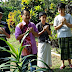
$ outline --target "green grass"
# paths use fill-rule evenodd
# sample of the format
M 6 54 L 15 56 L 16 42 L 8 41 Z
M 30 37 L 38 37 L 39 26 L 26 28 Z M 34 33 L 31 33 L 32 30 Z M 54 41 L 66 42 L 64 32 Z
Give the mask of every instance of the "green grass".
M 51 56 L 52 60 L 52 67 L 51 67 L 54 71 L 55 72 L 72 72 L 72 68 L 71 70 L 70 67 L 68 65 L 68 61 L 66 59 L 65 62 L 66 68 L 61 70 L 59 69 L 61 65 L 61 60 L 59 56 L 51 55 L 52 57 Z
M 51 67 L 54 71 L 55 72 L 72 72 L 72 68 L 71 70 L 68 65 L 68 61 L 65 61 L 66 68 L 61 70 L 59 68 L 61 65 L 61 60 L 59 56 L 51 55 L 52 61 L 52 67 Z M 11 38 L 7 40 L 9 41 L 8 42 L 14 46 L 15 50 L 20 46 L 19 40 L 18 42 L 15 38 L 15 35 L 11 34 Z M 36 40 L 37 41 L 38 41 L 37 37 Z M 59 51 L 61 50 L 56 49 Z M 55 51 L 56 51 L 56 50 L 55 49 Z
M 12 44 L 16 51 L 17 48 L 19 48 L 20 44 L 18 40 L 16 40 L 15 35 L 11 34 L 11 35 L 10 39 L 7 39 L 10 44 Z

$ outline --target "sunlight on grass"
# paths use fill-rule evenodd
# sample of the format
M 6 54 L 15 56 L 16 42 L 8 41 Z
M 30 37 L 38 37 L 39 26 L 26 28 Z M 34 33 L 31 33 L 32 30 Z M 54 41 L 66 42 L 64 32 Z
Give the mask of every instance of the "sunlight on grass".
M 51 67 L 54 71 L 55 72 L 72 72 L 72 68 L 71 70 L 70 67 L 68 65 L 68 61 L 66 59 L 65 62 L 66 68 L 61 70 L 59 69 L 62 63 L 60 57 L 52 54 L 51 56 L 52 58 L 52 67 Z M 71 60 L 71 62 L 72 62 L 72 61 Z
M 16 51 L 17 48 L 19 48 L 20 44 L 18 40 L 16 40 L 15 35 L 11 34 L 11 35 L 10 39 L 7 39 L 10 44 L 12 44 Z

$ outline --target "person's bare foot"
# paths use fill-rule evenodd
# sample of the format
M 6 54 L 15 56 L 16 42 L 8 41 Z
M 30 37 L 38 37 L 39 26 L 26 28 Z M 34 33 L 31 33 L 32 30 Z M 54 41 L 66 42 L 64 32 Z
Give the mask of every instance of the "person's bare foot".
M 72 70 L 72 64 L 69 65 Z
M 63 65 L 65 66 L 60 66 L 60 69 L 63 69 L 67 66 Z

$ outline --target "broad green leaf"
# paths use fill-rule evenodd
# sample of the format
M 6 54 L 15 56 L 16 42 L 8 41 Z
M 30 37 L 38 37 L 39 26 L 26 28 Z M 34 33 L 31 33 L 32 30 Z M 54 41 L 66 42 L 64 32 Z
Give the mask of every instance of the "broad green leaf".
M 21 41 L 21 44 L 19 48 L 20 48 L 19 51 L 19 59 L 21 54 L 21 53 L 23 49 L 24 47 L 25 49 L 26 45 L 22 47 L 22 44 L 24 40 L 29 33 L 29 31 L 27 31 Z
M 17 68 L 15 68 L 13 72 L 19 72 Z
M 24 40 L 29 33 L 29 31 L 27 31 L 21 41 L 21 46 L 19 47 L 21 47 Z
M 7 48 L 1 47 L 0 48 L 1 49 L 3 50 L 1 51 L 6 51 L 10 53 L 10 54 L 16 58 L 16 57 L 13 53 L 12 51 L 5 49 Z
M 5 27 L 2 25 L 0 25 L 0 27 Z
M 46 63 L 41 60 L 37 60 L 40 61 L 43 63 L 44 63 L 45 66 L 50 69 L 50 68 Z
M 27 46 L 31 46 L 29 45 L 24 45 L 26 46 L 22 46 L 19 50 L 19 59 L 21 54 L 21 53 L 23 49 Z
M 14 47 L 8 42 L 4 39 L 2 38 L 0 38 L 2 40 L 6 42 L 6 43 L 15 55 L 18 56 L 16 52 Z
M 40 68 L 38 69 L 33 71 L 33 72 L 40 71 L 48 71 L 48 69 L 44 68 L 45 69 L 41 68 Z
M 26 59 L 27 57 L 36 56 L 32 54 L 29 55 L 25 56 L 22 58 L 22 61 Z

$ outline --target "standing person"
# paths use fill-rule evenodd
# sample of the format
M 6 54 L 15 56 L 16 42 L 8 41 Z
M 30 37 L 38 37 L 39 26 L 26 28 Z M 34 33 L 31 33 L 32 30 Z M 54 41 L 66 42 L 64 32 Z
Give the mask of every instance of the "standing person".
M 25 31 L 26 33 L 29 29 L 30 30 L 29 34 L 25 39 L 23 42 L 22 46 L 26 44 L 31 44 L 31 46 L 29 47 L 24 48 L 21 55 L 22 57 L 26 56 L 30 54 L 37 55 L 37 49 L 36 45 L 35 36 L 38 36 L 38 31 L 34 23 L 33 23 L 29 21 L 30 17 L 30 12 L 26 7 L 21 13 L 23 21 L 16 26 L 15 31 L 15 35 L 16 39 L 20 41 L 23 37 L 25 35 Z M 28 58 L 24 61 L 24 63 L 29 59 L 33 60 L 31 59 L 37 59 L 37 57 L 35 56 Z M 31 62 L 32 65 L 37 65 L 37 61 L 32 61 L 34 62 Z M 30 69 L 34 70 L 37 68 L 32 68 Z M 25 69 L 24 72 L 26 72 Z M 26 69 L 27 71 L 27 68 Z
M 65 4 L 63 3 L 59 3 L 57 6 L 57 7 L 59 14 L 59 15 L 55 17 L 54 22 L 54 27 L 56 31 L 57 29 L 58 37 L 59 46 L 61 49 L 61 54 L 62 66 L 61 64 L 60 69 L 63 69 L 67 66 L 64 65 L 64 61 L 67 60 L 68 60 L 70 68 L 72 68 L 71 62 L 72 54 L 72 38 L 71 29 L 69 28 L 72 28 L 72 18 L 70 14 L 66 14 L 65 11 Z
M 51 35 L 51 31 L 50 26 L 47 22 L 46 24 L 46 20 L 47 14 L 44 12 L 40 12 L 39 15 L 39 19 L 42 21 L 37 24 L 36 25 L 37 28 L 39 32 L 38 35 L 39 33 L 38 42 L 38 60 L 42 60 L 44 62 L 49 66 L 52 66 L 51 61 L 51 50 L 49 42 L 49 35 Z M 37 65 L 42 68 L 46 68 L 46 66 L 44 65 L 45 64 L 40 61 L 38 61 Z M 41 72 L 42 72 L 42 71 L 41 70 Z
M 10 31 L 6 22 L 2 21 L 1 20 L 3 16 L 3 13 L 4 13 L 3 9 L 0 7 L 0 38 L 3 38 L 3 39 L 7 40 L 6 38 L 10 38 Z M 5 51 L 2 51 L 0 50 L 0 58 L 10 57 L 11 55 L 10 55 L 11 54 Z M 8 46 L 4 41 L 0 39 L 0 45 L 1 47 L 5 47 L 7 50 L 10 50 Z M 5 63 L 7 62 L 0 59 L 0 64 Z M 10 69 L 4 69 L 3 71 L 5 72 L 5 71 L 10 71 Z M 6 47 L 5 46 L 6 46 Z

